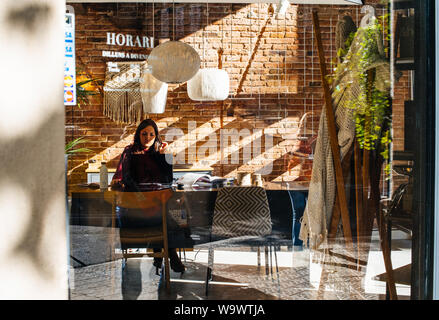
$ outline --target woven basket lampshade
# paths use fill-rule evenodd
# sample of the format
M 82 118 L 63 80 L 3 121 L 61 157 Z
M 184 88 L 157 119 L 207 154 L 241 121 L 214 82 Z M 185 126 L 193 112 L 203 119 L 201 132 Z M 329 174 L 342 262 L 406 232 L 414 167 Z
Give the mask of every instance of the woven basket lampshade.
M 150 54 L 147 61 L 151 69 L 151 74 L 157 79 L 166 83 L 182 83 L 187 81 L 193 77 L 198 71 L 200 67 L 200 58 L 197 52 L 188 44 L 178 41 L 168 41 L 161 44 L 153 49 Z
M 158 80 L 154 77 L 152 75 L 146 64 L 145 64 L 144 68 L 140 82 L 140 89 L 143 105 L 143 109 L 144 113 L 164 113 L 167 99 L 168 84 Z
M 188 95 L 192 100 L 199 101 L 219 101 L 227 99 L 229 92 L 229 78 L 228 74 L 225 70 L 213 68 L 208 68 L 204 69 L 200 69 L 195 76 L 188 81 L 187 85 L 187 89 Z

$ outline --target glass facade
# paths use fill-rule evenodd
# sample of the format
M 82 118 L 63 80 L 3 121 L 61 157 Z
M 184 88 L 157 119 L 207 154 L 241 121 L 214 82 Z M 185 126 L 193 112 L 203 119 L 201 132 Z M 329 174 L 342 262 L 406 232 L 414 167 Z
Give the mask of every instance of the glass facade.
M 436 116 L 435 21 L 435 1 L 363 1 L 363 5 L 334 3 L 277 5 L 266 3 L 144 3 L 102 3 L 66 1 L 74 15 L 74 72 L 65 82 L 65 99 L 72 100 L 68 92 L 71 79 L 76 83 L 76 103 L 65 103 L 66 142 L 71 144 L 67 165 L 67 193 L 69 212 L 69 299 L 219 300 L 376 300 L 437 299 L 437 237 Z M 150 240 L 149 233 L 161 226 L 163 214 L 167 217 L 167 245 Z M 150 155 L 156 144 L 140 137 L 151 133 L 167 144 L 165 152 Z M 164 246 L 170 247 L 171 266 L 150 256 Z M 140 121 L 149 118 L 158 126 L 140 127 Z M 181 79 L 167 81 L 160 77 L 163 73 Z M 168 52 L 163 44 L 176 46 Z M 186 268 L 181 273 L 180 259 Z

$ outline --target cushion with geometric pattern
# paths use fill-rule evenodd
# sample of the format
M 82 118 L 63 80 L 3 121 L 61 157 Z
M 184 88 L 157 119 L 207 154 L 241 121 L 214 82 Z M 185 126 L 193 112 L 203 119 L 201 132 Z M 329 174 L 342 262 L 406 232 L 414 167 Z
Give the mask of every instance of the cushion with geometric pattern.
M 271 234 L 272 230 L 271 216 L 267 197 L 264 187 L 227 187 L 219 189 L 215 204 L 213 219 L 212 230 L 212 235 L 227 237 L 250 236 L 262 236 Z

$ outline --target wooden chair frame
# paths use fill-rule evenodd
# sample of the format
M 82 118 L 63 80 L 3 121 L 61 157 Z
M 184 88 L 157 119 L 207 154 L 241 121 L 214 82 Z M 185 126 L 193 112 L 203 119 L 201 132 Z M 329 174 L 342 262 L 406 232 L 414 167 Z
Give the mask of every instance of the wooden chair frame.
M 164 258 L 165 274 L 165 281 L 166 289 L 170 289 L 170 275 L 169 252 L 168 243 L 167 220 L 167 216 L 166 203 L 172 195 L 172 191 L 169 189 L 163 189 L 165 190 L 142 192 L 131 192 L 111 191 L 105 192 L 105 200 L 112 203 L 112 215 L 113 227 L 115 226 L 116 216 L 116 207 L 120 207 L 128 209 L 148 209 L 159 205 L 161 208 L 162 223 L 161 234 L 153 234 L 149 236 L 147 235 L 148 231 L 147 228 L 143 228 L 139 229 L 139 237 L 132 237 L 125 239 L 121 238 L 121 242 L 129 242 L 133 240 L 137 243 L 140 241 L 147 243 L 148 242 L 163 242 L 163 248 L 161 252 L 153 252 L 129 254 L 127 252 L 123 252 L 124 259 L 146 255 L 152 257 Z

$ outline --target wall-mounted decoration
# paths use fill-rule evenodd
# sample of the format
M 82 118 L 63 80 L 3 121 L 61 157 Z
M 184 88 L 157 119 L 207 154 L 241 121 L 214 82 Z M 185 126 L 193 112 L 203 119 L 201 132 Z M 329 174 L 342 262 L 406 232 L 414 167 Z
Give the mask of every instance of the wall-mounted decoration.
M 108 62 L 107 65 L 104 88 L 104 98 L 103 113 L 111 119 L 117 122 L 136 122 L 140 120 L 142 116 L 143 108 L 141 97 L 139 84 L 141 73 L 141 64 L 138 62 L 120 62 L 116 63 Z
M 165 107 L 167 95 L 167 84 L 159 81 L 150 75 L 145 62 L 134 61 L 136 62 L 108 62 L 104 87 L 104 102 L 103 111 L 104 115 L 117 122 L 122 123 L 136 123 L 144 118 L 145 113 L 163 113 Z

